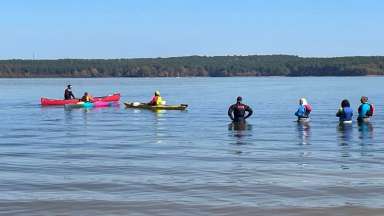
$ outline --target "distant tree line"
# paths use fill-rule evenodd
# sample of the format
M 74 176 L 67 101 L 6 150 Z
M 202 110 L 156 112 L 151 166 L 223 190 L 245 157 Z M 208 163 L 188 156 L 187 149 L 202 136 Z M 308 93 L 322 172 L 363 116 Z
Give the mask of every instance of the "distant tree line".
M 160 58 L 120 59 L 70 59 L 48 60 L 0 60 L 0 77 L 106 77 L 176 77 L 199 76 L 221 77 L 238 76 L 353 76 L 376 75 L 384 75 L 384 57 L 380 56 L 362 57 L 309 58 L 286 55 L 253 55 L 249 56 L 217 56 L 213 57 L 199 56 Z

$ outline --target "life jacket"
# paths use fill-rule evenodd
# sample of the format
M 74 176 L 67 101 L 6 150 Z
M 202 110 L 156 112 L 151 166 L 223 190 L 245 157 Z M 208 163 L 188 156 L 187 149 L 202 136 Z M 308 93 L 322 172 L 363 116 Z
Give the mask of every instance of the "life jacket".
M 306 111 L 306 115 L 307 114 L 311 113 L 312 109 L 312 106 L 309 104 L 308 104 L 304 106 Z
M 353 110 L 349 107 L 344 107 L 342 110 L 342 114 L 344 115 L 340 116 L 340 120 L 343 121 L 351 121 L 352 119 L 353 114 Z
M 83 96 L 81 100 L 81 101 L 86 102 L 91 102 L 92 98 L 92 97 L 88 95 L 89 96 Z
M 156 104 L 158 105 L 162 105 L 163 103 L 162 97 L 161 96 L 157 96 Z
M 151 103 L 150 101 L 151 105 L 162 105 L 163 101 L 161 96 L 154 96 L 151 101 Z
M 374 105 L 373 104 L 369 104 L 370 108 L 366 115 L 369 116 L 373 116 L 375 109 Z

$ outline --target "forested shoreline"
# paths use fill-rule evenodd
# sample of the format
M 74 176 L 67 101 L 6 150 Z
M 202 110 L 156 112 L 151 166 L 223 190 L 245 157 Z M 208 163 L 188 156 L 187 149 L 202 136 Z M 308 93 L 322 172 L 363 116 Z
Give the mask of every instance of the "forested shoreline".
M 215 56 L 211 57 L 203 56 L 172 57 L 166 58 L 147 58 L 125 59 L 69 59 L 47 60 L 0 60 L 0 78 L 6 78 L 51 77 L 189 77 L 193 76 L 216 77 L 245 76 L 355 76 L 378 75 L 384 75 L 384 56 L 369 56 L 322 58 L 306 58 L 289 55 L 252 55 L 248 56 Z

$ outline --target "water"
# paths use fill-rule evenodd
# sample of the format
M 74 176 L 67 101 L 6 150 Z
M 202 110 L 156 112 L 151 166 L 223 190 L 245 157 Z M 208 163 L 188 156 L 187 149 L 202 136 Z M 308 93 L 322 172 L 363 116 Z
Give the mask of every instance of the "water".
M 366 215 L 384 207 L 384 188 L 383 105 L 384 97 L 381 91 L 384 77 L 292 78 L 274 77 L 270 78 L 188 78 L 142 79 L 121 78 L 99 79 L 0 79 L 1 92 L 0 111 L 0 214 L 51 215 L 55 214 L 74 215 L 233 215 L 278 214 L 282 212 L 305 215 L 315 208 L 320 208 L 322 212 L 336 213 L 352 207 L 354 213 L 364 209 Z M 99 96 L 114 92 L 122 92 L 122 101 L 148 101 L 155 90 L 159 89 L 168 104 L 187 103 L 191 106 L 187 112 L 171 111 L 157 113 L 143 110 L 124 109 L 122 105 L 116 108 L 84 109 L 65 110 L 61 107 L 40 108 L 39 101 L 40 96 L 61 98 L 65 85 L 70 82 L 79 98 L 85 90 Z M 339 127 L 335 114 L 341 100 L 348 97 L 356 113 L 360 95 L 367 95 L 376 107 L 376 116 L 370 124 Z M 241 94 L 245 102 L 254 108 L 254 114 L 248 122 L 246 130 L 241 131 L 231 130 L 226 114 L 228 106 Z M 297 124 L 293 115 L 299 98 L 305 96 L 313 106 L 312 121 L 306 125 Z

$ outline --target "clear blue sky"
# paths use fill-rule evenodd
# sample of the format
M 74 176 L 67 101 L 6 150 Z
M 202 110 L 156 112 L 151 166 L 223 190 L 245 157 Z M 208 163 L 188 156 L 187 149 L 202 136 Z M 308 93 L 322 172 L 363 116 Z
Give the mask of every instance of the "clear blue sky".
M 291 54 L 303 56 L 340 56 L 363 55 L 384 55 L 384 1 L 378 0 L 134 0 L 9 0 L 0 2 L 0 59 L 21 58 L 32 58 L 34 54 L 39 59 L 74 58 L 113 58 L 160 57 L 194 55 L 237 55 L 260 54 Z

